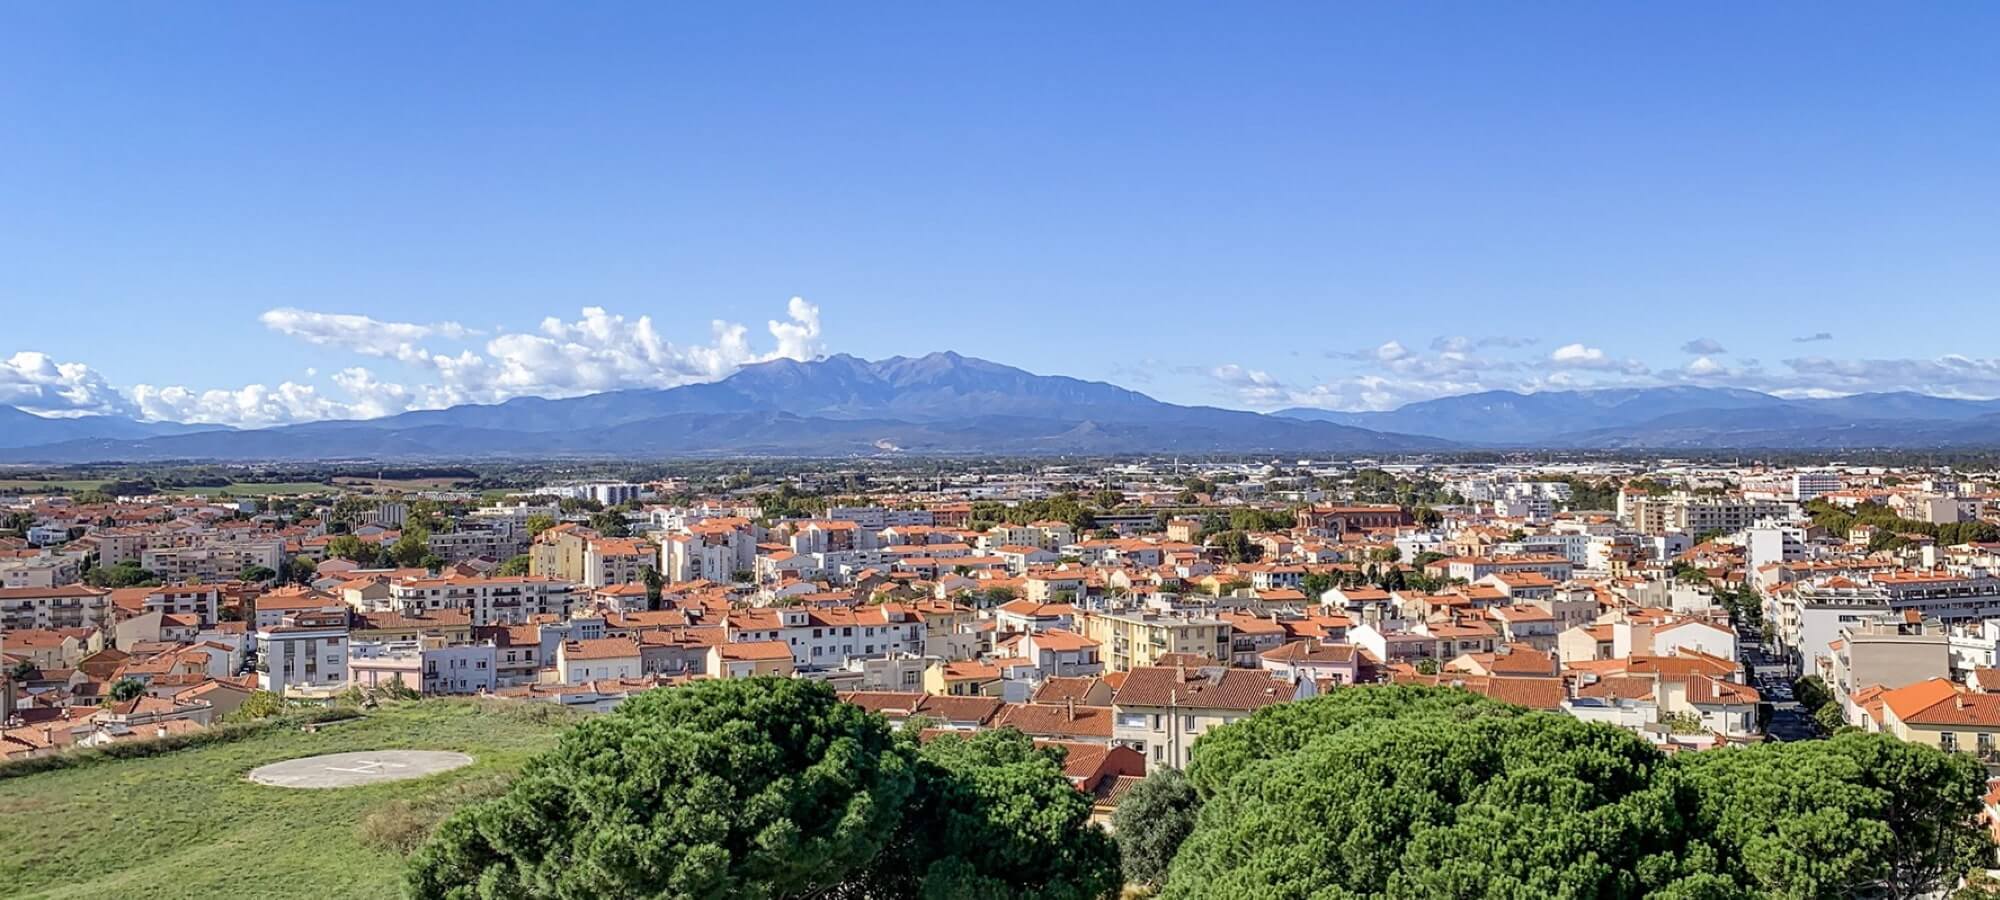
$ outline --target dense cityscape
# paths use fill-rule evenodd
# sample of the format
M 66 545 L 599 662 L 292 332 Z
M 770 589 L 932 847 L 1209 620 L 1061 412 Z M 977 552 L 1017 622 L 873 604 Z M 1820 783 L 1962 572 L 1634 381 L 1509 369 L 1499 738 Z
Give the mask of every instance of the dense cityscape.
M 596 716 L 649 693 L 707 681 L 804 681 L 922 741 L 1004 733 L 1049 750 L 1078 798 L 1076 831 L 1114 824 L 1135 790 L 1201 766 L 1209 735 L 1277 707 L 1400 685 L 1442 690 L 1629 732 L 1631 752 L 1673 756 L 1861 733 L 1949 751 L 1980 767 L 2000 764 L 2000 474 L 1945 466 L 1763 463 L 1631 458 L 1589 461 L 1146 460 L 896 461 L 701 464 L 639 480 L 560 480 L 499 486 L 535 470 L 394 478 L 294 474 L 324 483 L 229 481 L 226 467 L 140 472 L 95 482 L 30 471 L 6 481 L 0 559 L 5 764 L 22 771 L 131 746 L 199 746 L 282 724 L 367 716 L 387 705 L 474 702 L 482 709 L 549 707 Z M 2000 820 L 2000 786 L 1979 814 Z

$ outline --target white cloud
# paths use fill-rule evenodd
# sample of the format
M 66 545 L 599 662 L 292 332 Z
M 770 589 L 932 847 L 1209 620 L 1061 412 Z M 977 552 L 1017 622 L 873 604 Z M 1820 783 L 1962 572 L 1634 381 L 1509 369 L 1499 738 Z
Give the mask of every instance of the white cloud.
M 455 358 L 432 358 L 446 385 L 469 396 L 497 398 L 525 395 L 566 395 L 624 388 L 663 387 L 720 379 L 747 365 L 781 358 L 810 359 L 824 354 L 819 308 L 797 297 L 788 304 L 788 321 L 770 321 L 766 326 L 777 346 L 762 352 L 751 346 L 745 325 L 713 320 L 708 343 L 679 346 L 661 337 L 649 315 L 630 320 L 599 307 L 583 308 L 581 318 L 568 322 L 550 316 L 541 323 L 538 334 L 518 333 L 500 334 L 486 343 L 484 358 L 467 353 Z
M 1727 375 L 1731 374 L 1727 367 L 1706 356 L 1701 356 L 1687 363 L 1681 371 L 1685 375 L 1696 378 L 1709 378 Z
M 1717 341 L 1704 337 L 1691 340 L 1681 346 L 1682 352 L 1693 355 L 1702 356 L 1709 356 L 1720 355 L 1728 353 L 1727 349 Z
M 476 333 L 455 321 L 426 324 L 381 321 L 364 315 L 325 313 L 285 307 L 268 310 L 259 316 L 266 328 L 318 345 L 336 347 L 369 356 L 394 359 L 411 364 L 427 364 L 430 353 L 415 342 L 430 338 L 463 339 Z
M 1559 364 L 1584 368 L 1596 367 L 1608 361 L 1607 355 L 1600 348 L 1588 347 L 1580 343 L 1571 343 L 1558 348 L 1550 354 L 1550 360 Z
M 64 416 L 126 412 L 127 405 L 123 396 L 87 364 L 74 362 L 59 362 L 47 354 L 36 351 L 19 351 L 0 363 L 0 404 L 49 415 Z
M 1618 360 L 1601 349 L 1578 343 L 1571 343 L 1559 347 L 1549 355 L 1548 362 L 1559 369 L 1569 369 L 1619 372 L 1630 375 L 1646 374 L 1647 366 L 1636 360 Z
M 196 390 L 181 386 L 134 385 L 129 394 L 141 418 L 185 422 L 224 424 L 245 427 L 261 427 L 324 419 L 349 417 L 349 405 L 321 396 L 314 386 L 286 381 L 275 387 L 255 383 L 236 389 Z
M 519 396 L 568 396 L 624 388 L 661 388 L 725 378 L 743 366 L 780 358 L 811 359 L 825 354 L 820 308 L 796 296 L 787 303 L 786 319 L 768 321 L 769 348 L 754 347 L 745 325 L 718 320 L 711 323 L 709 340 L 682 345 L 665 340 L 645 314 L 632 319 L 590 306 L 575 321 L 545 318 L 536 332 L 500 332 L 478 347 L 434 350 L 425 343 L 462 342 L 482 334 L 455 322 L 417 323 L 384 321 L 360 315 L 275 307 L 258 317 L 265 327 L 311 344 L 394 361 L 422 373 L 421 384 L 384 380 L 369 368 L 349 367 L 334 372 L 321 384 L 319 367 L 304 368 L 304 380 L 226 388 L 141 384 L 121 392 L 83 363 L 59 363 L 40 351 L 22 351 L 0 364 L 0 403 L 46 414 L 124 413 L 142 418 L 260 427 L 332 418 L 370 418 L 469 402 L 496 402 Z
M 1377 347 L 1375 354 L 1375 358 L 1382 361 L 1391 362 L 1409 357 L 1410 353 L 1399 341 L 1391 340 Z
M 1280 405 L 1286 400 L 1289 391 L 1283 384 L 1265 371 L 1252 369 L 1231 363 L 1217 366 L 1209 370 L 1209 375 L 1235 394 L 1242 403 L 1255 407 L 1266 407 Z

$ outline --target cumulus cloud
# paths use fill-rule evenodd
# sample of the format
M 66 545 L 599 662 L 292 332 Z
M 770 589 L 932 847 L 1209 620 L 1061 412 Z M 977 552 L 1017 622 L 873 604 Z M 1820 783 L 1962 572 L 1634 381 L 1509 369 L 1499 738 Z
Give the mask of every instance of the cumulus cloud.
M 1571 343 L 1559 347 L 1548 356 L 1548 363 L 1559 369 L 1567 369 L 1621 372 L 1630 375 L 1644 374 L 1648 369 L 1644 364 L 1636 360 L 1621 360 L 1611 356 L 1601 349 L 1580 343 Z
M 1233 393 L 1244 404 L 1255 407 L 1266 407 L 1279 405 L 1284 402 L 1289 392 L 1285 385 L 1265 371 L 1254 369 L 1231 363 L 1217 366 L 1209 370 L 1209 375 Z
M 1810 335 L 1794 337 L 1792 341 L 1796 343 L 1808 343 L 1828 341 L 1832 340 L 1834 336 L 1829 332 L 1821 331 Z
M 419 374 L 410 384 L 382 378 L 373 370 L 355 365 L 337 370 L 321 383 L 318 367 L 305 368 L 303 380 L 220 388 L 142 384 L 120 391 L 83 363 L 58 362 L 40 351 L 20 351 L 0 364 L 0 403 L 48 415 L 122 413 L 142 418 L 259 427 L 333 418 L 369 418 L 468 402 L 496 402 L 520 396 L 568 396 L 624 388 L 661 388 L 724 378 L 746 365 L 783 358 L 806 360 L 825 355 L 820 308 L 796 296 L 787 303 L 785 319 L 766 322 L 769 344 L 752 340 L 748 326 L 713 320 L 707 340 L 675 344 L 660 333 L 649 315 L 628 318 L 599 307 L 585 307 L 577 319 L 545 318 L 534 332 L 498 332 L 477 346 L 463 346 L 484 333 L 455 322 L 411 323 L 285 307 L 270 309 L 258 317 L 265 328 L 318 346 L 391 361 Z
M 1728 353 L 1727 349 L 1717 341 L 1704 337 L 1691 340 L 1681 346 L 1682 353 L 1699 356 L 1709 356 L 1720 355 Z
M 198 390 L 180 386 L 135 385 L 131 390 L 131 398 L 141 418 L 184 422 L 222 424 L 244 427 L 261 427 L 324 419 L 350 417 L 348 405 L 321 395 L 315 386 L 286 381 L 274 387 L 254 383 L 240 388 Z
M 477 333 L 456 322 L 445 322 L 426 324 L 381 321 L 364 315 L 316 312 L 287 307 L 270 309 L 260 315 L 260 321 L 269 329 L 316 345 L 340 348 L 368 356 L 396 359 L 405 363 L 424 364 L 431 355 L 416 342 L 429 338 L 463 339 Z
M 783 358 L 808 360 L 824 354 L 819 307 L 795 297 L 788 303 L 788 321 L 768 321 L 767 329 L 777 346 L 765 352 L 752 347 L 746 325 L 713 320 L 709 342 L 682 346 L 662 338 L 649 315 L 630 319 L 598 307 L 583 308 L 580 319 L 566 322 L 553 317 L 543 320 L 538 333 L 502 333 L 486 343 L 484 358 L 471 354 L 436 361 L 446 384 L 475 396 L 566 395 L 623 388 L 668 387 L 725 377 L 743 366 Z
M 20 351 L 0 363 L 0 405 L 6 405 L 46 415 L 63 416 L 122 413 L 128 410 L 126 399 L 99 374 L 86 364 L 77 362 L 59 362 L 44 352 Z
M 1683 374 L 1695 378 L 1710 378 L 1732 374 L 1729 369 L 1708 356 L 1701 356 L 1687 363 L 1681 370 Z

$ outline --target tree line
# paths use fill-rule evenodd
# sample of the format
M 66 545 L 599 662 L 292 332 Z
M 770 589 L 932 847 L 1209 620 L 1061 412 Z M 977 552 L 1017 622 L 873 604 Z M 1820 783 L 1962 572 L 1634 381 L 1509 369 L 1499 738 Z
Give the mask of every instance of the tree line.
M 1994 849 L 1978 820 L 1985 772 L 1972 758 L 1869 733 L 1669 756 L 1624 730 L 1516 707 L 1453 688 L 1371 685 L 1268 708 L 1198 740 L 1188 772 L 1159 769 L 1124 794 L 1110 837 L 1089 822 L 1091 800 L 1063 777 L 1060 755 L 1011 730 L 919 738 L 917 726 L 893 733 L 881 717 L 838 701 L 828 686 L 798 679 L 713 681 L 646 693 L 569 731 L 553 751 L 532 761 L 504 795 L 454 813 L 412 859 L 408 884 L 415 897 L 1110 897 L 1122 888 L 1169 898 L 1355 897 L 1644 897 L 1677 898 L 1915 896 L 1949 889 Z

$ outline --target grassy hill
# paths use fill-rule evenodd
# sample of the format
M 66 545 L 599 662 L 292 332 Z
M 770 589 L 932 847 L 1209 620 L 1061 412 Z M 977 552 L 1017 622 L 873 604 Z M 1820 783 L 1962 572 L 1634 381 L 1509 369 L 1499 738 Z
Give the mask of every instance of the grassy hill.
M 532 755 L 551 746 L 574 715 L 550 706 L 467 700 L 431 700 L 388 705 L 362 719 L 334 724 L 310 735 L 291 727 L 273 728 L 239 740 L 130 759 L 103 759 L 68 768 L 0 780 L 0 890 L 4 896 L 65 897 L 252 897 L 379 898 L 399 895 L 403 859 L 397 851 L 455 804 L 493 792 Z M 244 775 L 258 765 L 301 756 L 385 748 L 457 750 L 475 756 L 475 765 L 424 779 L 334 790 L 297 790 L 254 785 Z

